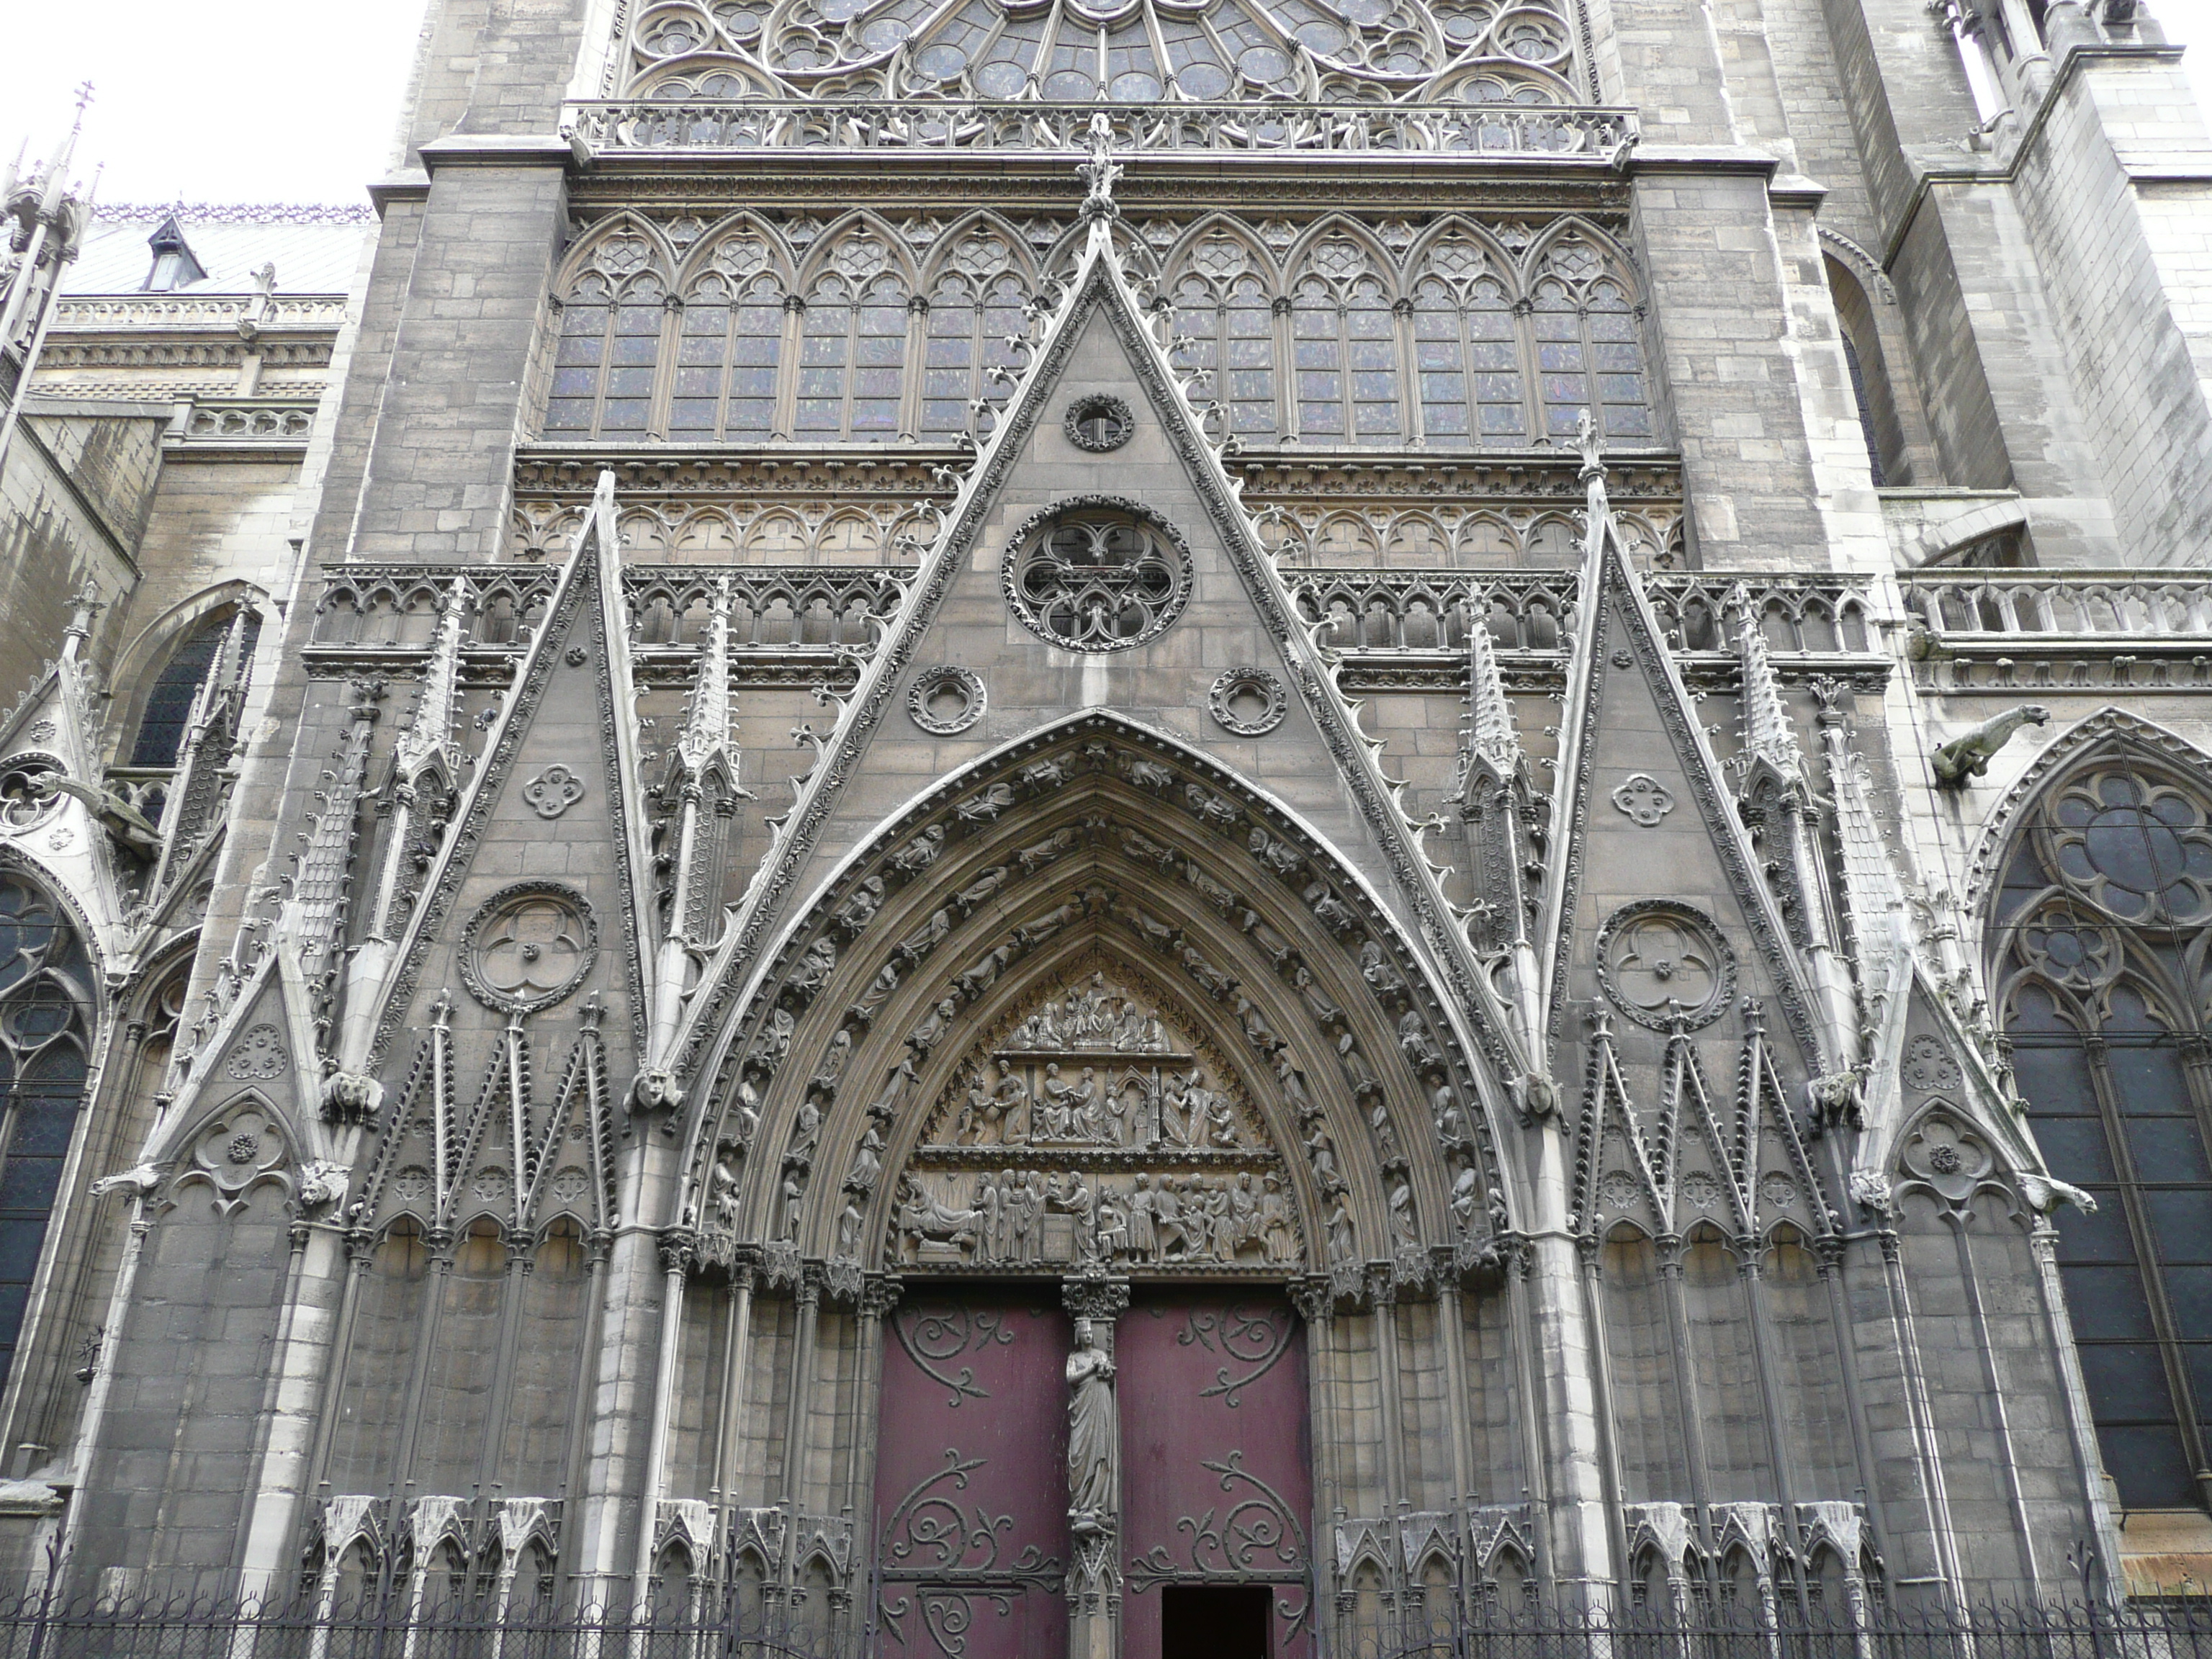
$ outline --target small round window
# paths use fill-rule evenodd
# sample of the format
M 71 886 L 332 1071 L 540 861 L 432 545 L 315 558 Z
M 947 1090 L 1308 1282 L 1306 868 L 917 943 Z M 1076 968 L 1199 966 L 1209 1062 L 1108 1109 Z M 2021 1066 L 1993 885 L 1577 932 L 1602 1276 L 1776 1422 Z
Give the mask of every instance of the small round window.
M 1127 441 L 1133 430 L 1133 418 L 1127 404 L 1119 398 L 1102 393 L 1079 398 L 1067 408 L 1063 427 L 1070 441 L 1080 448 L 1093 453 L 1115 451 Z
M 1191 580 L 1191 556 L 1181 537 L 1159 517 L 1137 503 L 1114 497 L 1092 496 L 1061 502 L 1028 520 L 1011 539 L 1001 580 L 1009 605 L 1026 626 L 1048 641 L 1072 650 L 1096 653 L 1130 648 L 1156 637 L 1175 620 L 1187 599 Z

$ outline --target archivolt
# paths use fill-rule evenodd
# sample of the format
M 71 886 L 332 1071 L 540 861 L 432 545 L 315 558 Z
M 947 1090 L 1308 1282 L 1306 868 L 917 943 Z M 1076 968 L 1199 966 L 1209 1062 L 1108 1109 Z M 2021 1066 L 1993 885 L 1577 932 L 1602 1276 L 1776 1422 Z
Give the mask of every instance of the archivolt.
M 1291 1165 L 1316 1256 L 1327 1174 L 1299 1149 L 1320 1127 L 1343 1174 L 1362 1258 L 1390 1260 L 1400 1278 L 1425 1274 L 1432 1249 L 1470 1267 L 1490 1249 L 1490 1194 L 1500 1186 L 1481 1089 L 1436 992 L 1398 927 L 1334 852 L 1247 783 L 1180 745 L 1113 716 L 1094 713 L 1046 728 L 950 779 L 879 828 L 786 932 L 736 1021 L 724 1029 L 690 1139 L 685 1220 L 735 1200 L 737 1236 L 762 1246 L 781 1243 L 785 1174 L 798 1172 L 804 1195 L 785 1253 L 829 1254 L 846 1192 L 858 1191 L 867 1215 L 861 1237 L 881 1240 L 897 1169 L 973 1034 L 1091 947 L 1177 988 L 1195 1024 L 1236 1066 L 1271 1138 Z M 886 1144 L 880 1174 L 852 1159 L 870 1123 Z

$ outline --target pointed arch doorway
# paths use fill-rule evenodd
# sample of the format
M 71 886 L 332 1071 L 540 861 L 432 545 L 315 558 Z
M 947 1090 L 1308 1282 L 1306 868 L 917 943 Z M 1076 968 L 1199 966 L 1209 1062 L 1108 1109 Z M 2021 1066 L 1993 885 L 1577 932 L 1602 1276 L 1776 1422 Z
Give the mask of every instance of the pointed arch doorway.
M 1286 1291 L 1305 1261 L 1304 1226 L 1267 1126 L 1277 1115 L 1186 999 L 1114 951 L 1082 947 L 981 1021 L 900 1175 L 890 1258 L 908 1271 L 886 1323 L 876 1481 L 877 1619 L 886 1653 L 972 1659 L 1036 1654 L 1166 1656 L 1201 1639 L 1209 1659 L 1307 1653 L 1311 1485 L 1304 1331 Z

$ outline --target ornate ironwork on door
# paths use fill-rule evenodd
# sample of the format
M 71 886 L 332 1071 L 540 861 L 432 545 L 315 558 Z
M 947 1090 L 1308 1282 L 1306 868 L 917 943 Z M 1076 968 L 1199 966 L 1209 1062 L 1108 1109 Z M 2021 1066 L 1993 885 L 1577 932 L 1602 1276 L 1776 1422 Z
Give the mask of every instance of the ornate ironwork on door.
M 1311 1652 L 1310 1558 L 1311 1483 L 1303 1327 L 1285 1302 L 1233 1296 L 1141 1299 L 1120 1321 L 1117 1333 L 1122 1440 L 1125 1594 L 1122 1629 L 1126 1653 L 1158 1651 L 1164 1586 L 1267 1586 L 1271 1589 L 1272 1653 L 1288 1659 Z
M 1064 1469 L 1067 1425 L 1060 1370 L 1072 1339 L 1069 1320 L 1060 1310 L 969 1297 L 960 1302 L 922 1301 L 897 1310 L 884 1347 L 877 1474 L 875 1620 L 884 1655 L 928 1659 L 1013 1659 L 1066 1650 L 1066 1610 L 1063 1595 L 1068 1547 Z

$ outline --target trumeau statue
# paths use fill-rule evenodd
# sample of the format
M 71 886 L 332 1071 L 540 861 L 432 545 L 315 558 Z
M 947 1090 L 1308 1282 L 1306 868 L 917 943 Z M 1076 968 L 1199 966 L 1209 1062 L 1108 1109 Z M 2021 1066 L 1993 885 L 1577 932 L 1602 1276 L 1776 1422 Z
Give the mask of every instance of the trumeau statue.
M 1079 1317 L 1074 1325 L 1074 1348 L 1066 1362 L 1066 1377 L 1069 1390 L 1068 1504 L 1072 1524 L 1083 1530 L 1097 1530 L 1116 1508 L 1119 1471 L 1119 1425 L 1113 1381 L 1116 1370 L 1111 1357 L 1098 1345 L 1091 1319 Z

